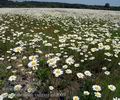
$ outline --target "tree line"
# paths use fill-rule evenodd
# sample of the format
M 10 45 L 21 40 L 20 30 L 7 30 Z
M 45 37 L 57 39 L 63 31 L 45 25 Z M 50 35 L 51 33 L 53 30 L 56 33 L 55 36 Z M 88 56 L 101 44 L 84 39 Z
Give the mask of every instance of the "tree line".
M 8 0 L 0 0 L 0 8 L 8 7 L 15 8 L 24 8 L 22 7 L 26 8 L 30 8 L 28 7 L 32 8 L 36 8 L 34 7 L 39 8 L 72 8 L 87 9 L 91 9 L 106 10 L 113 10 L 120 11 L 120 6 L 118 7 L 114 6 L 110 6 L 110 5 L 111 4 L 107 3 L 103 6 L 96 5 L 92 5 L 78 4 L 71 4 L 65 3 L 51 2 L 44 2 L 30 1 L 19 2 L 15 2 Z

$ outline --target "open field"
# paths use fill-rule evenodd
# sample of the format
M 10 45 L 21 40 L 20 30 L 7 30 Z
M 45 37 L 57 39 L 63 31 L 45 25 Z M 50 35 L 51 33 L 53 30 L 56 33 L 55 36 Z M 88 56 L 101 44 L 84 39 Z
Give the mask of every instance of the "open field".
M 120 98 L 120 35 L 120 12 L 97 10 L 73 9 L 63 9 L 55 8 L 57 9 L 39 8 L 1 8 L 0 11 L 0 95 L 0 100 L 64 100 L 113 100 L 113 98 Z

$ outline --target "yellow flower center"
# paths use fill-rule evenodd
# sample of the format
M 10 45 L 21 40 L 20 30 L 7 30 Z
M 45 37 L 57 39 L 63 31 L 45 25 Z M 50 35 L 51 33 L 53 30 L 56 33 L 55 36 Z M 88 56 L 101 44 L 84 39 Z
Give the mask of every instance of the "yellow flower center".
M 35 64 L 36 66 L 36 62 L 32 62 L 33 67 Z
M 58 70 L 55 72 L 58 74 L 61 72 Z
M 20 50 L 20 48 L 17 48 L 16 51 L 19 52 Z
M 77 97 L 75 97 L 74 100 L 79 100 L 79 98 Z

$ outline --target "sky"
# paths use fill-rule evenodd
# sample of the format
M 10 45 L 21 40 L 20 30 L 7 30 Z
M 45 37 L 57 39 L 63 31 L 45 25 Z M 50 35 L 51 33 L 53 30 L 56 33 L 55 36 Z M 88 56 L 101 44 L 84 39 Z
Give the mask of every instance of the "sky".
M 70 3 L 75 3 L 82 4 L 95 5 L 105 5 L 105 3 L 110 3 L 110 5 L 115 6 L 120 6 L 120 0 L 25 0 L 28 1 L 38 1 L 51 2 L 57 2 Z M 16 0 L 19 1 L 25 1 L 23 0 Z

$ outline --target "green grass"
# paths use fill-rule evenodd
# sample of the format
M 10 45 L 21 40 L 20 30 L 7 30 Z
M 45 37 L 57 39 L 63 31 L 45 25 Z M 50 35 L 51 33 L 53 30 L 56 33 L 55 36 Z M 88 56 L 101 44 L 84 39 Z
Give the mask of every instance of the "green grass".
M 120 27 L 116 28 L 114 24 L 110 21 L 103 20 L 101 19 L 97 20 L 96 18 L 86 18 L 80 17 L 75 19 L 74 17 L 70 16 L 57 17 L 48 15 L 44 15 L 40 18 L 33 18 L 29 16 L 21 15 L 1 15 L 0 26 L 5 28 L 0 30 L 0 57 L 2 57 L 6 60 L 0 62 L 0 89 L 1 89 L 0 93 L 9 92 L 11 91 L 2 91 L 2 88 L 10 87 L 7 85 L 9 76 L 13 75 L 15 73 L 12 71 L 16 70 L 15 75 L 18 76 L 17 81 L 13 84 L 15 85 L 19 84 L 26 85 L 22 79 L 24 74 L 27 77 L 26 80 L 30 86 L 34 85 L 34 80 L 42 82 L 41 86 L 40 84 L 33 86 L 40 91 L 38 92 L 45 93 L 50 93 L 49 86 L 52 85 L 55 89 L 52 91 L 56 93 L 59 92 L 66 93 L 66 98 L 72 99 L 73 95 L 78 95 L 81 100 L 112 100 L 114 96 L 115 97 L 120 97 L 120 75 L 119 77 L 120 70 L 120 66 L 118 65 L 120 56 L 119 50 L 120 48 Z M 61 56 L 57 56 L 61 59 L 56 63 L 57 67 L 63 70 L 64 74 L 57 78 L 53 75 L 53 66 L 49 66 L 48 60 L 56 56 L 57 53 L 61 53 Z M 72 65 L 68 65 L 68 69 L 72 69 L 72 74 L 66 74 L 62 66 L 66 64 L 65 59 L 66 61 L 65 55 L 70 56 L 74 56 L 75 63 L 81 64 L 78 68 L 75 68 L 73 64 Z M 33 70 L 28 67 L 29 60 L 28 58 L 32 55 L 38 55 L 38 62 L 39 60 L 38 70 Z M 94 92 L 92 89 L 92 85 L 97 84 L 102 87 L 102 92 L 101 90 L 102 98 L 98 99 L 94 96 Z M 86 77 L 83 79 L 78 79 L 76 73 L 80 72 L 84 73 L 87 69 L 92 73 L 92 77 Z M 95 52 L 91 52 L 91 48 L 98 48 L 98 43 L 103 43 L 103 45 L 110 45 L 110 50 L 103 49 Z M 23 49 L 22 53 L 15 53 L 12 49 L 22 45 Z M 110 84 L 116 85 L 116 91 L 111 93 L 107 86 Z M 105 75 L 102 69 L 105 65 L 110 72 L 110 76 Z M 104 53 L 108 52 L 114 55 L 116 53 L 118 57 L 113 56 L 107 57 Z M 67 39 L 64 44 L 59 41 L 61 36 L 65 36 L 63 37 Z M 90 92 L 90 96 L 85 96 L 82 92 L 86 90 Z M 13 67 L 9 70 L 7 70 L 6 67 L 11 65 Z M 11 57 L 13 57 L 15 56 L 18 58 L 15 60 L 11 60 Z M 89 60 L 90 57 L 95 57 L 95 60 Z M 44 46 L 48 43 L 52 44 L 52 46 Z M 54 33 L 55 29 L 60 31 L 58 33 Z M 92 44 L 93 39 L 94 40 L 98 41 L 94 44 Z M 46 55 L 53 53 L 50 57 L 46 57 Z M 35 52 L 37 50 L 43 51 L 41 53 Z M 26 55 L 27 59 L 21 59 Z M 20 64 L 24 64 L 21 67 L 17 66 Z M 110 39 L 110 41 L 106 42 L 107 39 Z M 6 52 L 11 51 L 11 54 Z M 106 60 L 111 58 L 111 61 Z M 32 71 L 32 74 L 27 74 Z M 91 39 L 92 37 L 92 41 L 87 39 Z M 81 52 L 84 55 L 80 55 Z M 85 62 L 81 62 L 82 59 Z M 27 90 L 24 90 L 23 93 Z M 80 37 L 81 39 L 77 38 Z M 31 97 L 34 98 L 36 97 Z

